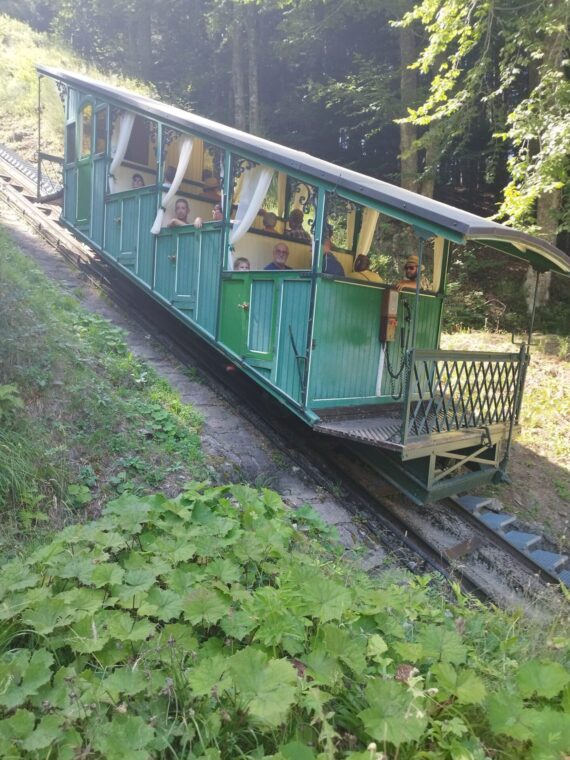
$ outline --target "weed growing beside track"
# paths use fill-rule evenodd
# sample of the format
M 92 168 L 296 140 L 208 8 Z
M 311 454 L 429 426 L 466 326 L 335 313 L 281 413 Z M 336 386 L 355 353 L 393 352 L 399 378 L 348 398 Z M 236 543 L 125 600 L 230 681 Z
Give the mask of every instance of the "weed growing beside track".
M 11 546 L 16 535 L 23 537 L 45 525 L 55 528 L 79 517 L 96 515 L 104 501 L 126 491 L 143 495 L 161 487 L 172 494 L 190 477 L 202 477 L 205 472 L 199 438 L 200 418 L 192 408 L 183 404 L 169 386 L 128 351 L 120 330 L 99 317 L 84 311 L 74 297 L 62 294 L 17 250 L 4 234 L 0 234 L 0 489 L 5 546 Z
M 176 499 L 125 494 L 107 505 L 99 521 L 65 529 L 54 541 L 5 566 L 0 573 L 0 612 L 4 633 L 0 651 L 0 753 L 5 757 L 76 757 L 139 760 L 157 758 L 311 760 L 400 758 L 504 758 L 556 760 L 570 748 L 570 675 L 567 670 L 568 637 L 547 626 L 533 639 L 522 620 L 486 609 L 457 593 L 451 602 L 428 577 L 373 580 L 320 543 L 316 522 L 285 509 L 277 493 L 240 486 L 208 488 L 192 484 Z

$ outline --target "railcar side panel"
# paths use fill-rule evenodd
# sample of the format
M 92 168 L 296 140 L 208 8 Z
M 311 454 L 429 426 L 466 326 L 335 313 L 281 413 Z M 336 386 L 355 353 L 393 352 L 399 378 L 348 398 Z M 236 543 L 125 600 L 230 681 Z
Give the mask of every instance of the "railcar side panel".
M 76 214 L 77 192 L 77 171 L 75 166 L 69 166 L 64 169 L 64 178 L 65 188 L 63 210 L 62 216 L 71 226 L 76 226 Z
M 311 300 L 311 282 L 306 279 L 301 280 L 284 280 L 282 284 L 282 290 L 279 314 L 277 342 L 277 353 L 273 381 L 286 394 L 297 402 L 301 404 L 306 362 L 306 349 L 308 325 Z
M 154 267 L 154 255 L 155 239 L 150 231 L 156 212 L 156 194 L 153 190 L 148 192 L 139 193 L 139 215 L 138 230 L 137 253 L 137 267 L 135 272 L 137 277 L 149 288 L 152 286 Z
M 405 352 L 411 347 L 411 322 L 407 321 L 408 313 L 412 321 L 416 302 L 415 292 L 411 291 L 402 291 L 399 298 L 398 311 L 398 327 L 396 339 L 388 344 L 388 359 L 384 357 L 381 385 L 381 395 L 392 402 L 394 396 L 400 395 L 402 384 L 406 379 L 400 371 Z M 420 294 L 416 341 L 416 347 L 427 349 L 437 349 L 439 344 L 439 331 L 442 303 L 442 298 Z M 400 376 L 396 378 L 391 376 L 390 371 L 394 374 L 400 372 Z M 403 346 L 401 336 L 402 327 L 404 331 Z
M 105 156 L 101 156 L 94 159 L 93 164 L 93 188 L 92 195 L 93 199 L 92 212 L 91 232 L 90 236 L 94 243 L 99 247 L 103 247 L 104 235 L 104 217 L 105 211 L 104 204 L 106 181 L 106 173 L 107 161 Z
M 379 332 L 382 289 L 338 280 L 320 279 L 317 288 L 309 387 L 308 406 L 314 408 L 378 402 L 375 393 L 379 363 L 380 351 Z
M 195 315 L 196 322 L 208 333 L 213 337 L 215 336 L 219 304 L 219 284 L 222 261 L 222 229 L 218 226 L 214 228 L 206 228 L 196 234 L 196 238 L 199 245 L 199 261 L 198 278 L 194 286 L 194 290 L 197 300 L 197 305 Z

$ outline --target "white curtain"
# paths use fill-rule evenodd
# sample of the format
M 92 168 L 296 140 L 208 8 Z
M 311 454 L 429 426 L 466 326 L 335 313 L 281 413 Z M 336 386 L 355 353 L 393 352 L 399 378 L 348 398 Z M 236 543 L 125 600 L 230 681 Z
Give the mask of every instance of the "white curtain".
M 229 241 L 232 246 L 243 237 L 250 227 L 265 199 L 273 175 L 274 169 L 258 165 L 252 169 L 245 171 L 241 189 L 239 203 Z
M 179 160 L 174 178 L 168 191 L 163 195 L 161 204 L 151 229 L 152 235 L 158 235 L 162 227 L 164 214 L 169 203 L 176 194 L 182 182 L 188 166 L 192 152 L 193 140 L 191 137 L 185 137 L 181 144 Z
M 121 164 L 125 155 L 129 142 L 135 119 L 135 114 L 131 112 L 124 112 L 121 117 L 118 139 L 113 158 L 109 170 L 109 184 L 110 192 L 113 193 L 117 191 L 117 182 L 114 173 Z
M 356 251 L 357 255 L 368 255 L 373 239 L 379 214 L 378 211 L 368 207 L 364 209 L 362 217 L 362 222 Z

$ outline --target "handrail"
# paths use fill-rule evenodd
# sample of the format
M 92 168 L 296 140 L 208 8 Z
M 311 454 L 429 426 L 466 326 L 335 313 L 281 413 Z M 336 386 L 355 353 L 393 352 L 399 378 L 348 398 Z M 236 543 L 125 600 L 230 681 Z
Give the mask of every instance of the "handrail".
M 416 349 L 407 353 L 401 440 L 404 446 L 409 438 L 470 429 L 481 429 L 490 425 L 504 423 L 510 425 L 510 430 L 518 421 L 525 377 L 526 353 L 505 353 L 454 351 L 440 351 Z

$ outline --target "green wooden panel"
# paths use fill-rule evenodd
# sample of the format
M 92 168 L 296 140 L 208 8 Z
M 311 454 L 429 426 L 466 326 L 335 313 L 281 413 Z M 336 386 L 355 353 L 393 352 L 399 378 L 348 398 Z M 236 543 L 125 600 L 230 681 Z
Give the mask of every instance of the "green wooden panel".
M 106 174 L 106 157 L 101 157 L 93 161 L 93 214 L 91 226 L 91 238 L 100 248 L 103 244 L 104 236 L 104 229 L 105 207 L 104 202 L 105 196 Z
M 341 404 L 347 400 L 354 402 L 374 401 L 380 354 L 379 327 L 382 289 L 320 278 L 317 285 L 313 339 L 314 345 L 311 358 L 309 388 L 309 403 L 316 401 L 327 401 L 332 405 Z
M 118 260 L 119 263 L 131 272 L 135 272 L 137 267 L 137 250 L 139 222 L 139 198 L 135 196 L 123 198 L 121 202 L 120 245 Z
M 77 162 L 77 193 L 76 222 L 77 226 L 84 228 L 90 226 L 91 212 L 92 184 L 92 174 L 91 157 Z
M 271 354 L 273 350 L 274 319 L 275 283 L 271 280 L 257 280 L 253 278 L 251 286 L 251 297 L 249 314 L 248 351 L 258 353 Z
M 398 311 L 398 332 L 395 340 L 388 344 L 389 367 L 388 362 L 384 358 L 381 388 L 382 396 L 387 396 L 391 402 L 393 396 L 399 396 L 403 377 L 394 379 L 390 375 L 389 369 L 396 375 L 399 371 L 403 357 L 401 329 L 404 328 L 404 348 L 411 348 L 411 323 L 406 322 L 407 311 L 404 304 L 408 304 L 412 319 L 414 314 L 416 297 L 415 293 L 402 291 L 399 298 Z M 416 347 L 427 349 L 437 349 L 439 341 L 439 326 L 442 303 L 441 299 L 428 296 L 420 295 L 419 304 L 419 315 L 416 339 Z
M 240 307 L 241 304 L 249 302 L 250 286 L 250 275 L 241 276 L 236 273 L 229 278 L 222 280 L 222 289 L 220 319 L 219 342 L 240 357 L 245 354 L 248 322 L 248 315 L 246 310 Z
M 193 231 L 189 234 L 177 234 L 177 252 L 174 294 L 172 304 L 187 316 L 193 319 L 197 300 L 198 275 L 200 254 L 200 248 L 196 232 Z
M 286 280 L 282 282 L 281 304 L 279 315 L 277 350 L 274 375 L 275 384 L 297 402 L 301 402 L 301 379 L 304 368 L 304 362 L 297 360 L 295 350 L 301 355 L 305 355 L 311 292 L 311 282 L 307 280 Z
M 156 255 L 156 261 L 154 281 L 154 290 L 170 302 L 174 294 L 174 290 L 176 273 L 177 249 L 177 236 L 169 233 L 161 233 L 157 240 Z
M 136 274 L 140 280 L 150 287 L 152 286 L 154 267 L 155 236 L 150 232 L 156 213 L 156 192 L 143 192 L 139 194 L 139 219 L 138 242 L 138 251 L 136 269 Z
M 122 212 L 121 207 L 122 205 L 120 200 L 116 199 L 107 202 L 105 206 L 104 250 L 113 258 L 117 259 L 120 253 L 121 233 L 121 216 Z
M 77 171 L 75 167 L 69 167 L 64 170 L 64 182 L 65 186 L 63 208 L 63 218 L 71 224 L 75 226 L 76 222 L 77 187 Z
M 200 234 L 200 256 L 198 302 L 195 317 L 198 324 L 214 337 L 216 331 L 219 297 L 219 283 L 222 266 L 222 229 L 218 228 L 204 228 Z

